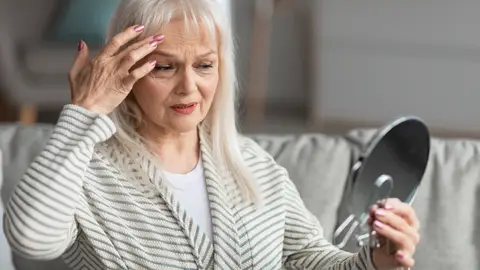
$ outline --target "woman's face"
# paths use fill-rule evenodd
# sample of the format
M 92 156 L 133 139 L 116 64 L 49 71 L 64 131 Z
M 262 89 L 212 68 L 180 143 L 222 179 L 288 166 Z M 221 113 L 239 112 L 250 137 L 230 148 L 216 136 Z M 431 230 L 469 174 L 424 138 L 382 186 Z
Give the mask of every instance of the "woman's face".
M 156 60 L 156 66 L 150 74 L 137 82 L 134 86 L 132 91 L 143 113 L 147 125 L 156 125 L 168 132 L 183 133 L 194 130 L 197 126 L 206 116 L 211 106 L 219 81 L 219 76 L 217 46 L 206 31 L 200 31 L 199 35 L 187 35 L 185 31 L 184 20 L 175 20 L 165 27 L 160 34 L 165 36 L 164 40 L 152 54 L 145 58 L 141 64 L 151 60 Z

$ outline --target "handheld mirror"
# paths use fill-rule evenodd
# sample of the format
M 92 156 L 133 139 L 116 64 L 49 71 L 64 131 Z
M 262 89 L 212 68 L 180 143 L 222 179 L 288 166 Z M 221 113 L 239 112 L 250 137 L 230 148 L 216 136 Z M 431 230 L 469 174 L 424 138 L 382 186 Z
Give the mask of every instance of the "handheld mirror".
M 412 203 L 427 166 L 430 149 L 430 135 L 427 127 L 422 120 L 416 117 L 403 117 L 392 122 L 380 129 L 373 137 L 363 150 L 358 160 L 354 163 L 349 177 L 352 181 L 351 198 L 349 206 L 350 215 L 337 229 L 334 234 L 333 242 L 338 248 L 343 248 L 351 238 L 356 241 L 359 246 L 364 246 L 366 240 L 370 246 L 379 246 L 372 242 L 372 233 L 367 223 L 369 215 L 369 209 L 373 204 L 380 203 L 387 198 L 397 198 L 406 203 Z

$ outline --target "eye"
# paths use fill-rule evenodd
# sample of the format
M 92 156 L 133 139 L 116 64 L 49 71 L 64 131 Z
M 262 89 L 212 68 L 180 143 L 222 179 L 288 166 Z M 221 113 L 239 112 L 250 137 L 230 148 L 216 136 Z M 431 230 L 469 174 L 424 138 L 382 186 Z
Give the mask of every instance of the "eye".
M 157 65 L 155 68 L 156 71 L 168 71 L 174 68 L 170 65 Z
M 209 69 L 213 67 L 213 64 L 211 63 L 207 63 L 209 64 L 203 63 L 205 64 L 200 64 L 199 67 L 201 69 Z

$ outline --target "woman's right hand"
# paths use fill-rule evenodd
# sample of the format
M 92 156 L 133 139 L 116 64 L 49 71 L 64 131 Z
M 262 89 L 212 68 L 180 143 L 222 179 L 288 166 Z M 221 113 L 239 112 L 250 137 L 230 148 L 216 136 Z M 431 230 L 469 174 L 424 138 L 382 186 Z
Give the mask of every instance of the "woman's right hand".
M 148 37 L 120 51 L 123 46 L 141 34 L 144 30 L 144 26 L 131 26 L 111 39 L 111 40 L 93 60 L 89 60 L 87 45 L 83 41 L 79 41 L 78 54 L 70 71 L 69 76 L 72 103 L 94 112 L 102 114 L 109 114 L 124 100 L 131 90 L 135 82 L 150 73 L 155 66 L 155 61 L 149 61 L 140 66 L 135 65 L 141 60 L 151 53 L 163 39 L 162 35 Z

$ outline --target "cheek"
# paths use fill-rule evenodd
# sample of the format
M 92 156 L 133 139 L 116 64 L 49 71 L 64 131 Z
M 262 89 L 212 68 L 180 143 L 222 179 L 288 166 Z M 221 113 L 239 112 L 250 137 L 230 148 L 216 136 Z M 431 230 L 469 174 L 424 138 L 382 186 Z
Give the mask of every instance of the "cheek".
M 162 89 L 168 86 L 163 85 L 157 80 L 151 77 L 147 76 L 138 81 L 133 87 L 132 91 L 139 105 L 145 112 L 149 111 L 153 109 L 158 110 L 161 104 L 167 99 L 169 91 L 163 91 Z
M 207 102 L 211 102 L 213 99 L 215 95 L 216 91 L 218 87 L 219 79 L 218 75 L 214 75 L 216 76 L 211 76 L 211 77 L 205 80 L 200 88 L 202 95 Z

